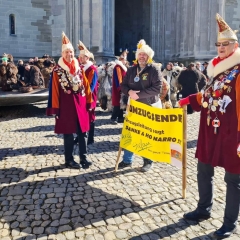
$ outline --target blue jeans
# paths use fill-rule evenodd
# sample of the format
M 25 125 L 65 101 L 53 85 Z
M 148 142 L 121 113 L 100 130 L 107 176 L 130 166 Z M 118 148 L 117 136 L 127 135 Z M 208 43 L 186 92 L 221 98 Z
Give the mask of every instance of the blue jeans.
M 129 150 L 124 149 L 123 160 L 123 162 L 127 164 L 131 164 L 133 161 L 134 160 L 133 155 L 134 155 L 133 152 L 127 151 Z M 150 163 L 151 163 L 153 162 L 149 159 L 145 158 L 142 159 L 145 160 L 146 160 Z

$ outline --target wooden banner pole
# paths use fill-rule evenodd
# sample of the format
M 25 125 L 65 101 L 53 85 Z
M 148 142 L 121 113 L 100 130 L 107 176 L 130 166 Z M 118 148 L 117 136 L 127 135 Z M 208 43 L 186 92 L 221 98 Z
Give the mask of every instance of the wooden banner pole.
M 183 108 L 183 150 L 182 167 L 182 196 L 185 200 L 186 197 L 186 193 L 187 177 L 187 105 L 184 105 Z
M 117 159 L 115 167 L 115 172 L 117 172 L 120 158 L 121 153 L 122 149 L 123 148 L 119 147 Z

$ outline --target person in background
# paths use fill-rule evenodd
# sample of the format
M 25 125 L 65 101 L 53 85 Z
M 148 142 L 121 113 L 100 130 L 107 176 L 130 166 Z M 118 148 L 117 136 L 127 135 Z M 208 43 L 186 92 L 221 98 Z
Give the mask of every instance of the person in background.
M 179 65 L 182 69 L 183 68 L 184 71 L 185 67 L 183 63 L 180 63 Z
M 165 69 L 163 70 L 162 75 L 167 81 L 167 82 L 169 85 L 169 86 L 171 85 L 171 81 L 173 76 L 172 77 L 173 71 L 174 66 L 172 62 L 168 62 L 168 64 L 167 64 Z M 170 90 L 169 88 L 168 95 L 168 99 L 170 99 Z
M 201 67 L 201 63 L 200 62 L 196 62 L 195 65 L 196 69 L 201 72 L 202 71 Z
M 97 102 L 98 82 L 98 76 L 96 67 L 94 66 L 92 61 L 89 60 L 91 59 L 95 60 L 93 55 L 85 46 L 80 40 L 78 46 L 78 47 L 80 51 L 78 59 L 83 72 L 83 74 L 86 78 L 90 86 L 91 91 L 92 95 L 92 103 L 90 108 L 89 111 L 90 129 L 88 135 L 88 140 L 87 145 L 94 143 L 95 119 L 96 120 L 95 110 Z M 75 141 L 76 143 L 76 138 Z
M 205 76 L 208 82 L 209 78 L 207 74 L 208 61 L 207 63 L 206 60 L 203 64 L 204 69 L 203 70 L 202 72 Z
M 26 63 L 24 64 L 25 68 L 24 75 L 24 80 L 25 86 L 32 86 L 34 88 L 43 88 L 45 87 L 44 78 L 40 70 L 37 66 L 33 65 L 28 64 L 30 63 Z
M 49 59 L 45 59 L 43 63 L 44 64 L 44 68 L 41 69 L 41 72 L 44 78 L 45 89 L 46 88 L 50 87 L 49 86 L 49 85 L 51 74 L 55 65 L 54 61 L 53 61 Z
M 1 86 L 3 91 L 11 91 L 18 88 L 17 84 L 18 76 L 17 78 L 18 69 L 13 62 L 13 58 L 11 54 L 8 54 L 4 53 L 2 57 L 2 64 L 0 64 L 0 86 Z
M 123 123 L 124 121 L 123 113 L 123 109 L 120 108 L 121 92 L 121 88 L 120 86 L 125 75 L 126 75 L 127 69 L 126 62 L 127 64 L 127 56 L 128 52 L 126 49 L 120 56 L 118 60 L 115 60 L 116 65 L 115 66 L 113 71 L 112 84 L 112 101 L 113 109 L 111 117 L 111 120 L 112 124 Z
M 38 57 L 35 57 L 33 63 L 33 64 L 37 66 L 38 60 L 39 60 Z
M 28 62 L 30 65 L 34 65 L 34 59 L 32 58 L 30 58 Z
M 23 80 L 24 82 L 24 73 L 25 69 L 23 60 L 18 60 L 18 65 L 17 63 L 18 71 L 19 80 Z
M 178 85 L 179 83 L 181 87 L 181 91 L 178 93 L 182 95 L 183 99 L 184 98 L 192 94 L 199 92 L 198 85 L 198 84 L 200 81 L 201 77 L 199 71 L 198 72 L 195 68 L 195 64 L 194 63 L 190 63 L 187 68 L 186 70 L 181 71 L 178 77 Z M 187 113 L 190 114 L 194 113 L 193 112 L 192 106 L 188 105 Z

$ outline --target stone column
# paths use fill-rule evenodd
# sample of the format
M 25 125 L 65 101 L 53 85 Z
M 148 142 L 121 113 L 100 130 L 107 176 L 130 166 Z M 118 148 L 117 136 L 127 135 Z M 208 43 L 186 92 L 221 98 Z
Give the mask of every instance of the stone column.
M 95 55 L 96 59 L 99 63 L 103 61 L 108 61 L 114 57 L 114 12 L 115 12 L 113 0 L 72 0 L 70 1 L 66 0 L 66 33 L 69 37 L 73 45 L 76 50 L 76 55 L 78 55 L 79 51 L 77 48 L 78 41 L 81 40 L 88 49 Z
M 228 0 L 222 1 L 223 2 L 225 9 L 225 14 L 224 18 L 226 21 L 230 26 L 233 30 L 240 30 L 240 0 L 234 0 L 236 1 Z M 239 40 L 240 40 L 240 32 L 238 31 L 237 35 Z
M 57 57 L 61 56 L 61 44 L 62 36 L 61 38 L 62 31 L 65 31 L 66 32 L 67 23 L 66 12 L 66 0 L 51 0 L 52 8 L 52 33 L 52 53 L 49 53 L 53 55 L 51 56 Z
M 216 42 L 217 32 L 217 27 L 215 18 L 215 14 L 218 12 L 224 16 L 225 6 L 225 0 L 215 1 L 217 0 L 198 0 L 194 1 L 190 0 L 184 0 L 180 1 L 174 0 L 151 0 L 151 46 L 155 52 L 154 60 L 163 62 L 172 61 L 180 61 L 187 62 L 185 61 L 208 60 L 216 55 L 216 49 L 214 43 Z
M 69 38 L 75 50 L 75 55 L 79 54 L 78 53 L 78 50 L 77 45 L 80 38 L 82 26 L 81 18 L 82 14 L 82 0 L 73 0 L 69 1 L 66 1 L 66 19 L 67 17 L 66 26 L 66 34 Z
M 111 0 L 103 0 L 103 6 L 102 4 L 103 10 L 102 9 L 103 25 L 103 43 L 102 41 L 103 47 L 103 55 L 107 57 L 111 57 L 114 56 L 114 26 L 115 18 L 114 20 L 115 12 L 115 1 Z
M 150 38 L 150 45 L 154 51 L 155 52 L 155 56 L 154 57 L 155 61 L 163 61 L 165 57 L 165 27 L 164 14 L 163 16 L 164 10 L 164 5 L 165 0 L 160 1 L 158 0 L 151 0 L 150 5 L 150 17 L 151 15 L 150 24 L 150 33 L 151 31 Z

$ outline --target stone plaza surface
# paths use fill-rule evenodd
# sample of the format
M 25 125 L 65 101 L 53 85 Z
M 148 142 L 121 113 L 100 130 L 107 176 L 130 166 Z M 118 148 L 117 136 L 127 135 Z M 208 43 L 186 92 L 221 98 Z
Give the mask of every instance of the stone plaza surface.
M 181 179 L 182 175 L 180 170 L 173 166 L 161 163 L 155 163 L 153 169 L 146 173 L 139 172 L 142 161 L 141 157 L 136 157 L 132 168 L 128 168 L 114 172 L 122 124 L 110 125 L 110 114 L 97 109 L 97 114 L 95 143 L 89 146 L 89 159 L 94 163 L 89 170 L 76 170 L 64 168 L 63 142 L 62 135 L 54 135 L 54 118 L 45 116 L 46 101 L 23 106 L 7 107 L 0 107 L 0 240 L 21 239 L 60 239 L 108 240 L 121 239 L 141 240 L 170 239 L 182 240 L 189 239 L 215 239 L 211 236 L 215 230 L 221 226 L 225 202 L 225 195 L 224 170 L 216 167 L 214 181 L 215 187 L 214 204 L 211 218 L 203 222 L 185 221 L 182 214 L 196 208 L 198 197 L 196 175 L 196 166 L 197 162 L 194 157 L 199 121 L 199 114 L 195 113 L 188 116 L 188 130 L 187 157 L 188 161 L 187 174 L 187 199 L 182 199 Z M 234 240 L 240 239 L 240 230 L 229 239 Z M 79 161 L 77 147 L 74 148 L 75 161 Z

